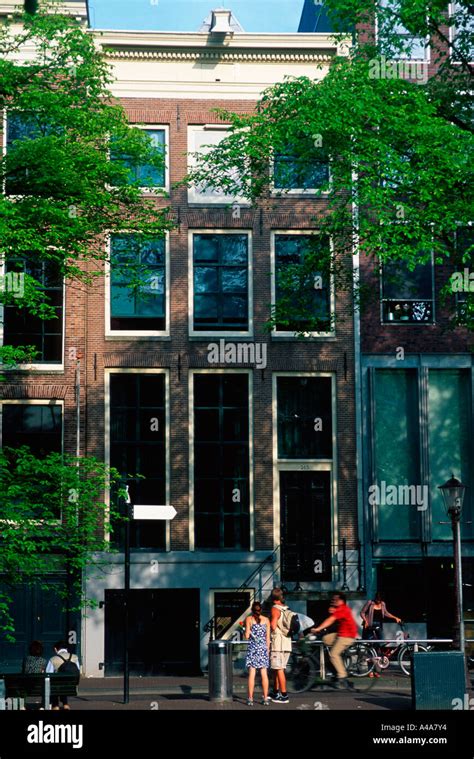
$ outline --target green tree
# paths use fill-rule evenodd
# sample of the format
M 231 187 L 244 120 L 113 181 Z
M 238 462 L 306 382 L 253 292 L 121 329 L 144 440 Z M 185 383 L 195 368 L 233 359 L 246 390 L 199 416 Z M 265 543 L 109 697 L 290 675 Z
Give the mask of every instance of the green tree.
M 153 145 L 145 131 L 129 125 L 124 110 L 109 91 L 113 75 L 92 35 L 71 19 L 47 9 L 37 13 L 26 13 L 12 19 L 0 28 L 0 110 L 7 113 L 7 150 L 0 160 L 0 182 L 5 191 L 0 197 L 0 253 L 9 271 L 19 259 L 53 264 L 66 283 L 87 284 L 102 274 L 107 255 L 105 237 L 108 231 L 124 232 L 131 230 L 145 236 L 159 236 L 172 226 L 169 209 L 151 195 L 144 196 L 138 179 L 133 182 L 133 166 L 161 170 L 167 157 Z M 55 314 L 38 279 L 26 273 L 21 289 L 13 291 L 6 279 L 0 293 L 0 302 L 16 306 L 42 318 L 54 318 Z M 31 347 L 7 346 L 0 350 L 0 358 L 10 364 L 20 363 L 31 357 Z M 143 271 L 131 272 L 128 265 L 127 278 L 131 287 L 138 287 L 143 278 Z M 165 192 L 157 189 L 154 196 L 164 196 Z
M 325 192 L 329 211 L 314 218 L 317 227 L 334 240 L 333 276 L 337 292 L 352 286 L 351 255 L 358 244 L 362 253 L 378 261 L 399 261 L 410 269 L 429 258 L 433 250 L 435 262 L 451 264 L 454 268 L 467 265 L 473 258 L 472 242 L 462 249 L 456 232 L 474 219 L 471 187 L 474 180 L 471 65 L 472 36 L 469 32 L 468 3 L 464 0 L 454 18 L 447 19 L 445 2 L 428 6 L 415 0 L 405 0 L 397 15 L 395 2 L 380 9 L 378 38 L 369 32 L 377 5 L 366 0 L 327 0 L 328 12 L 343 19 L 336 36 L 339 42 L 349 43 L 348 54 L 335 57 L 323 79 L 290 78 L 265 90 L 254 113 L 247 117 L 219 110 L 221 118 L 230 124 L 230 135 L 199 159 L 187 182 L 210 182 L 230 193 L 260 204 L 278 203 L 272 183 L 281 164 L 288 169 L 286 186 L 306 173 L 329 159 L 330 176 L 319 182 L 316 198 Z M 438 67 L 431 78 L 426 77 L 427 65 L 406 58 L 429 32 L 435 39 L 431 54 Z M 454 325 L 461 322 L 474 329 L 474 295 L 467 296 L 460 316 L 447 280 L 445 289 Z M 452 59 L 446 46 L 449 35 L 441 23 L 456 24 Z M 354 289 L 356 304 L 368 294 L 360 284 Z M 270 328 L 282 319 L 276 306 L 269 321 Z M 289 276 L 287 292 L 289 302 L 294 283 Z M 314 273 L 320 266 L 317 256 L 313 256 Z M 285 180 L 278 176 L 278 187 L 285 187 Z M 348 37 L 347 24 L 357 31 Z M 319 328 L 317 315 L 312 329 Z
M 123 519 L 113 507 L 107 507 L 103 499 L 103 491 L 110 485 L 120 489 L 120 474 L 93 457 L 81 458 L 53 453 L 37 458 L 26 446 L 18 449 L 5 448 L 0 451 L 0 628 L 9 640 L 14 640 L 15 625 L 11 613 L 12 591 L 19 586 L 35 585 L 59 594 L 69 612 L 94 607 L 96 601 L 86 595 L 82 581 L 82 574 L 85 569 L 93 571 L 106 561 L 106 554 L 112 550 L 108 538 L 112 522 Z M 64 584 L 58 584 L 51 579 L 59 572 L 64 572 Z

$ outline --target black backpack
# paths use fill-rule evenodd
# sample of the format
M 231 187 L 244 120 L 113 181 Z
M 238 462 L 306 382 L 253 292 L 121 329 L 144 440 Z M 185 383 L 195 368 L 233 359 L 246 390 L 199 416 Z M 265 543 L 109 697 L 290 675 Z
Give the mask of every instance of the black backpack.
M 288 632 L 288 637 L 292 637 L 293 635 L 297 635 L 300 631 L 301 625 L 297 614 L 293 612 L 293 615 L 291 619 L 289 633 Z
M 67 660 L 62 656 L 58 652 L 57 656 L 64 662 L 58 667 L 57 672 L 63 674 L 74 675 L 78 675 L 79 671 L 76 665 L 72 660 L 72 653 L 69 654 L 69 659 Z

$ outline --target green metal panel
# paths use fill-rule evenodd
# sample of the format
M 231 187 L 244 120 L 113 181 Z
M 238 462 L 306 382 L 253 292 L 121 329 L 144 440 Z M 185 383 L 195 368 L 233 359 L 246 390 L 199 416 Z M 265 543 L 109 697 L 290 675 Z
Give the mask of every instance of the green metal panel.
M 444 652 L 419 652 L 413 654 L 412 667 L 412 705 L 415 710 L 453 710 L 456 698 L 463 702 L 466 689 L 465 679 L 464 658 L 463 653 L 456 651 L 448 651 Z

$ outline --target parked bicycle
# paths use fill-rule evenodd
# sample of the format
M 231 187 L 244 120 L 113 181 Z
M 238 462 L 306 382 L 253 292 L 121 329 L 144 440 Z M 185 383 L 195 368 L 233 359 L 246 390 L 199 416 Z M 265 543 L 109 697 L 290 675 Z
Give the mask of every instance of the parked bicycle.
M 355 642 L 345 653 L 351 657 L 351 670 L 354 677 L 363 677 L 377 674 L 389 667 L 390 663 L 396 659 L 400 668 L 404 675 L 410 676 L 412 659 L 415 648 L 415 643 L 410 641 L 404 627 L 403 623 L 399 624 L 403 636 L 399 643 L 374 643 L 369 640 L 364 642 Z M 425 652 L 432 650 L 432 646 L 417 644 L 417 652 Z

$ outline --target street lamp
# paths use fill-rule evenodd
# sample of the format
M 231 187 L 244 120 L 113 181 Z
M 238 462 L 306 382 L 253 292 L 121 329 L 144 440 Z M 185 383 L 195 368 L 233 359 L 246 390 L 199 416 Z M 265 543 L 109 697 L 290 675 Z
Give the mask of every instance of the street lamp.
M 462 577 L 461 541 L 460 528 L 460 521 L 466 487 L 452 474 L 450 479 L 442 485 L 438 486 L 442 494 L 445 508 L 447 515 L 450 519 L 453 533 L 453 542 L 455 578 L 455 621 L 454 625 L 455 633 L 454 644 L 465 656 L 465 640 L 463 616 Z

